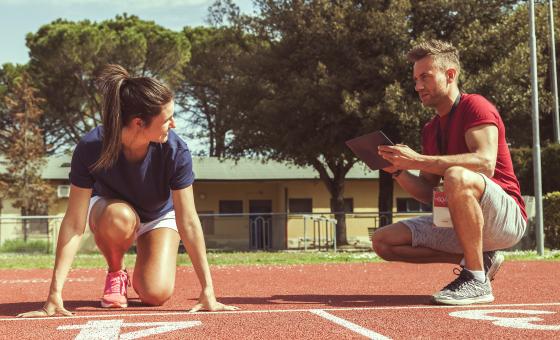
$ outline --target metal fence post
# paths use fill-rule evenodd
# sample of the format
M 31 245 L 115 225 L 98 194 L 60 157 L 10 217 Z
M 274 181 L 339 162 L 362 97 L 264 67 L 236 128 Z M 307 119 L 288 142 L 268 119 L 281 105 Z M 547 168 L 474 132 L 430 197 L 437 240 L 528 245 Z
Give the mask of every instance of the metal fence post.
M 335 219 L 336 220 L 332 221 L 333 234 L 333 238 L 334 252 L 337 252 L 337 238 L 336 234 L 337 224 L 337 220 Z
M 306 240 L 307 228 L 306 223 L 307 219 L 307 215 L 305 215 L 303 216 L 304 222 L 304 235 L 303 239 L 304 247 L 305 252 L 307 249 L 307 244 Z

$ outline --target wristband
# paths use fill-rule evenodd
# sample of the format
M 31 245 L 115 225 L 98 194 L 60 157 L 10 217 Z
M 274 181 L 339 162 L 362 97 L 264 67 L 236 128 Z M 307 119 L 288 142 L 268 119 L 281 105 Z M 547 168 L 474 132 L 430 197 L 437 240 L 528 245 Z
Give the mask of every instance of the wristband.
M 395 179 L 404 171 L 400 169 L 392 173 L 392 178 Z

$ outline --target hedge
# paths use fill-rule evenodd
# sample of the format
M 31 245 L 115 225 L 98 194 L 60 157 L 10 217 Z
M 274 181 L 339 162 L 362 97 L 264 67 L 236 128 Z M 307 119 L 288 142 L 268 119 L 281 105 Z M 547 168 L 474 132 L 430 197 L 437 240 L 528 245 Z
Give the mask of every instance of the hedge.
M 541 162 L 542 184 L 542 193 L 548 193 L 556 191 L 560 191 L 560 144 L 549 144 L 541 149 Z M 520 183 L 521 189 L 523 195 L 534 195 L 533 170 L 533 165 L 532 148 L 514 148 L 510 149 L 515 173 Z

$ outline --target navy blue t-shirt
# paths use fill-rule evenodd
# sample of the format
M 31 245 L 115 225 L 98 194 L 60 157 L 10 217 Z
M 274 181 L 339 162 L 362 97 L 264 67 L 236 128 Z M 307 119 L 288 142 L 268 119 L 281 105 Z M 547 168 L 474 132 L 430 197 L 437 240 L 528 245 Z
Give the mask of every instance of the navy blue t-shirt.
M 99 126 L 88 133 L 80 140 L 73 153 L 69 178 L 73 185 L 83 188 L 93 188 L 93 196 L 101 196 L 123 200 L 132 205 L 139 215 L 142 222 L 152 221 L 164 215 L 174 209 L 170 190 L 178 190 L 190 186 L 194 181 L 191 155 L 186 143 L 172 130 L 169 131 L 168 140 L 164 143 L 150 143 L 147 154 L 143 160 L 134 163 L 127 161 L 121 150 L 117 163 L 110 169 L 94 172 L 89 170 L 94 163 L 99 159 L 102 149 L 103 127 Z

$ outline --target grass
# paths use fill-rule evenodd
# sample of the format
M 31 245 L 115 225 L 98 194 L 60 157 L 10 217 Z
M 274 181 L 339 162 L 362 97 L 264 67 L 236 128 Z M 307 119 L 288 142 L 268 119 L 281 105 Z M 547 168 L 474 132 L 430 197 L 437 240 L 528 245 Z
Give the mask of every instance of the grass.
M 208 260 L 211 265 L 280 265 L 334 263 L 360 263 L 379 262 L 383 261 L 372 252 L 316 252 L 282 251 L 280 252 L 208 252 Z M 54 255 L 39 254 L 1 253 L 0 258 L 0 269 L 52 269 L 54 264 Z M 560 261 L 560 250 L 547 250 L 544 256 L 538 256 L 535 251 L 526 251 L 504 252 L 506 260 L 545 260 Z M 78 254 L 74 260 L 72 268 L 106 268 L 106 263 L 101 254 Z M 133 267 L 137 255 L 131 254 L 126 254 L 125 263 L 127 267 Z M 189 258 L 186 254 L 179 254 L 178 265 L 191 265 Z
M 43 240 L 30 240 L 26 241 L 19 239 L 15 239 L 13 240 L 6 240 L 0 248 L 0 252 L 5 253 L 48 253 L 48 245 L 47 241 Z

